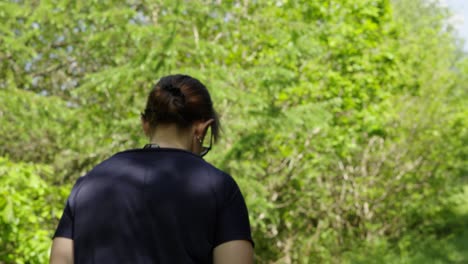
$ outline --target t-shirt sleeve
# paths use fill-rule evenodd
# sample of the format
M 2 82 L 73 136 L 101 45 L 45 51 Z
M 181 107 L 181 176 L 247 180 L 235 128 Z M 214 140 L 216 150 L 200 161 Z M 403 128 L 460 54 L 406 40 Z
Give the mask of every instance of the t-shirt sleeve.
M 74 219 L 74 215 L 73 206 L 75 202 L 75 199 L 81 183 L 82 183 L 85 177 L 80 177 L 76 182 L 67 200 L 66 205 L 53 238 L 58 237 L 63 237 L 73 239 Z
M 219 209 L 218 208 L 215 242 L 214 248 L 215 247 L 223 243 L 235 240 L 245 240 L 250 241 L 254 247 L 254 243 L 251 234 L 248 212 L 243 196 L 236 182 L 229 176 L 225 183 L 224 194 L 220 196 L 224 198 Z
M 73 239 L 73 218 L 70 206 L 69 200 L 68 199 L 64 210 L 64 211 L 60 220 L 58 226 L 54 235 L 53 238 L 58 237 L 63 237 Z

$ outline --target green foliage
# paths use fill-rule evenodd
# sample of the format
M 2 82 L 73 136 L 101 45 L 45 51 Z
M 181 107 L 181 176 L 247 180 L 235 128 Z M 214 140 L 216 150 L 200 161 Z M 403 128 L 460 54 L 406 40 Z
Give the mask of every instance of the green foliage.
M 63 202 L 67 195 L 69 186 L 57 187 L 51 186 L 41 178 L 53 174 L 53 170 L 50 166 L 34 164 L 20 163 L 14 163 L 4 158 L 0 158 L 0 228 L 1 232 L 0 241 L 0 263 L 43 263 L 47 262 L 53 229 L 58 218 L 60 217 L 63 210 Z
M 45 237 L 54 229 L 58 210 L 64 203 L 63 189 L 97 163 L 117 151 L 142 145 L 145 141 L 139 126 L 139 117 L 147 92 L 158 78 L 169 73 L 183 72 L 201 79 L 209 88 L 224 123 L 224 138 L 208 157 L 211 162 L 232 174 L 240 184 L 249 206 L 258 263 L 359 263 L 369 261 L 362 252 L 366 252 L 380 263 L 417 263 L 431 258 L 421 249 L 441 246 L 437 241 L 448 241 L 446 261 L 463 261 L 467 256 L 457 256 L 459 241 L 466 241 L 466 236 L 451 237 L 466 219 L 453 201 L 465 197 L 459 185 L 466 184 L 468 140 L 466 115 L 468 59 L 458 48 L 446 21 L 447 11 L 424 0 L 238 1 L 13 1 L 0 3 L 0 152 L 3 171 L 4 190 L 17 195 L 14 215 L 23 220 L 1 222 L 5 229 L 0 238 L 10 242 L 0 247 L 0 262 L 44 262 L 49 242 Z M 25 229 L 41 239 L 23 239 Z M 1 212 L 11 212 L 4 197 Z M 33 203 L 24 203 L 28 196 L 38 197 Z M 26 224 L 31 215 L 37 216 L 34 224 Z M 417 244 L 426 238 L 428 243 Z
M 468 242 L 468 210 L 467 206 L 468 192 L 468 187 L 464 186 L 460 191 L 455 192 L 446 200 L 443 212 L 439 212 L 435 217 L 440 219 L 433 219 L 433 221 L 439 223 L 439 229 L 435 232 L 427 232 L 421 233 L 422 230 L 408 230 L 397 243 L 392 244 L 381 239 L 365 245 L 351 252 L 345 254 L 344 263 L 466 263 L 468 260 L 468 254 L 465 249 Z M 361 253 L 365 250 L 366 254 Z

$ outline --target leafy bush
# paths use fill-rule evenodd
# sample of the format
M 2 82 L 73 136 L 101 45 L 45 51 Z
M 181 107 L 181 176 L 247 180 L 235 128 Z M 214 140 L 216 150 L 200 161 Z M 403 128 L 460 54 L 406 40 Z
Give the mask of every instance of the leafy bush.
M 24 163 L 14 163 L 5 158 L 0 158 L 0 228 L 1 232 L 0 241 L 0 263 L 46 263 L 48 259 L 48 254 L 51 243 L 52 232 L 54 229 L 58 219 L 61 216 L 63 203 L 69 190 L 66 185 L 62 187 L 54 187 L 48 184 L 40 176 L 53 174 L 53 170 L 50 166 Z

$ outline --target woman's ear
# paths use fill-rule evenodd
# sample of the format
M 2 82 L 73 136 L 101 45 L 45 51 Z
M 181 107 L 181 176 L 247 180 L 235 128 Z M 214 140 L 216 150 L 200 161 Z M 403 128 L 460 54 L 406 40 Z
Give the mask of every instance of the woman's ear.
M 210 119 L 206 121 L 200 121 L 195 123 L 194 126 L 195 132 L 194 130 L 194 135 L 199 137 L 202 138 L 205 136 L 207 129 L 215 120 L 214 119 Z

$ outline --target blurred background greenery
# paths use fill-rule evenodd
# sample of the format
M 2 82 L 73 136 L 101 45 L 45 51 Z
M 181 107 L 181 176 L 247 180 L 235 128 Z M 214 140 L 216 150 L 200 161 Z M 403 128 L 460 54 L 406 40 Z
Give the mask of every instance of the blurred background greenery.
M 160 76 L 172 73 L 187 73 L 207 84 L 223 122 L 223 139 L 207 157 L 210 162 L 231 174 L 238 182 L 248 203 L 256 248 L 257 263 L 468 263 L 468 216 L 467 111 L 468 59 L 447 20 L 449 12 L 431 0 L 336 0 L 321 1 L 299 0 L 179 0 L 77 1 L 73 0 L 17 1 L 0 1 L 0 263 L 47 263 L 52 235 L 71 187 L 78 177 L 114 152 L 142 146 L 147 142 L 140 129 L 139 118 L 147 93 Z

